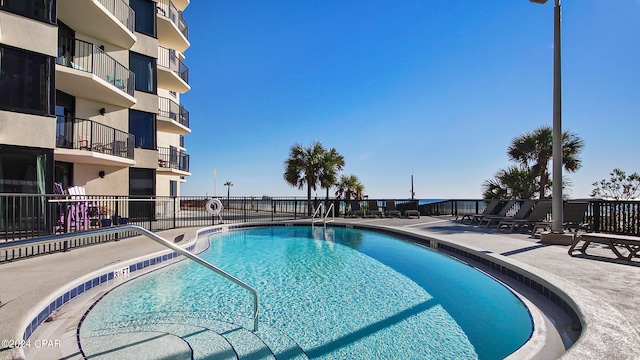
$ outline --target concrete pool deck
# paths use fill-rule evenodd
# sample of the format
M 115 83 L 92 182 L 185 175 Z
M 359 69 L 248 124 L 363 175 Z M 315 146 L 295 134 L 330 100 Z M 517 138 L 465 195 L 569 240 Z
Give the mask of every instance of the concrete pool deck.
M 582 335 L 563 357 L 568 359 L 637 358 L 636 348 L 640 341 L 640 313 L 636 311 L 640 298 L 637 286 L 640 282 L 640 262 L 617 260 L 611 251 L 603 247 L 591 249 L 590 256 L 568 256 L 566 246 L 546 245 L 525 234 L 498 232 L 494 229 L 468 225 L 453 221 L 451 217 L 423 217 L 411 219 L 401 218 L 380 219 L 374 218 L 336 219 L 337 223 L 371 226 L 427 237 L 433 241 L 460 246 L 501 262 L 515 266 L 546 281 L 551 286 L 556 286 L 570 297 L 580 309 L 580 316 L 585 322 Z M 21 339 L 24 324 L 29 321 L 29 315 L 44 299 L 70 282 L 87 274 L 117 263 L 164 250 L 161 246 L 148 239 L 139 236 L 124 240 L 76 249 L 69 252 L 41 256 L 0 265 L 0 340 Z M 170 240 L 184 233 L 185 242 L 194 238 L 198 228 L 187 228 L 158 232 L 160 236 Z M 10 359 L 20 353 L 13 349 L 6 349 L 3 342 L 0 359 Z

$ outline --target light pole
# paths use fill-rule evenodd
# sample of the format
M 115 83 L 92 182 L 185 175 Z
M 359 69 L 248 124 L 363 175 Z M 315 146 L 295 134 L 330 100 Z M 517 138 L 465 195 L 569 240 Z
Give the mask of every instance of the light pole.
M 554 55 L 553 78 L 553 103 L 552 156 L 552 224 L 551 233 L 563 233 L 563 207 L 562 184 L 562 117 L 561 74 L 561 7 L 560 0 L 555 0 L 554 15 Z M 548 0 L 530 0 L 530 2 L 541 4 L 545 4 Z

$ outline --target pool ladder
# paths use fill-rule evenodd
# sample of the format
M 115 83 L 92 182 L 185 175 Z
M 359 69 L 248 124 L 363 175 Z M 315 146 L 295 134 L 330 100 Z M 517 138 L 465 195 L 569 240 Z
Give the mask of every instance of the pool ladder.
M 330 204 L 328 209 L 325 212 L 325 204 L 323 201 L 315 211 L 312 218 L 312 228 L 314 227 L 316 222 L 322 222 L 325 227 L 327 223 L 332 223 L 335 219 L 335 212 L 333 203 Z M 331 220 L 328 219 L 330 213 L 331 215 Z M 322 208 L 322 211 L 319 215 L 319 212 Z M 316 219 L 317 215 L 320 217 Z
M 200 265 L 222 276 L 228 280 L 248 290 L 253 295 L 253 332 L 258 331 L 258 295 L 255 289 L 237 278 L 185 249 L 172 243 L 152 232 L 142 227 L 135 225 L 122 225 L 118 226 L 95 229 L 64 234 L 53 235 L 37 238 L 21 240 L 2 244 L 0 244 L 0 248 L 14 246 L 45 242 L 51 242 L 63 240 L 77 240 L 92 236 L 99 235 L 114 234 L 126 231 L 138 233 L 186 257 Z

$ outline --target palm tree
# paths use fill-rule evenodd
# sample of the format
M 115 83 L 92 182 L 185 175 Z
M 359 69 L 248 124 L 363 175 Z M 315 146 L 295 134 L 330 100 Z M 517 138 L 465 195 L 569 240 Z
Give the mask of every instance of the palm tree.
M 493 179 L 487 180 L 482 184 L 483 192 L 483 198 L 488 199 L 529 199 L 533 197 L 536 191 L 536 183 L 529 169 L 516 166 L 511 166 L 506 169 L 502 169 L 495 174 Z
M 532 132 L 521 135 L 513 140 L 511 145 L 508 149 L 508 155 L 510 159 L 518 163 L 524 168 L 529 169 L 533 178 L 538 180 L 538 186 L 537 191 L 540 198 L 545 198 L 547 190 L 550 184 L 549 163 L 552 158 L 552 128 L 548 126 L 542 126 Z M 565 131 L 562 135 L 563 159 L 563 167 L 568 172 L 574 172 L 581 167 L 581 161 L 579 154 L 584 146 L 584 142 L 577 135 Z
M 227 207 L 229 207 L 230 195 L 230 187 L 234 185 L 233 184 L 231 181 L 226 181 L 223 186 L 227 186 L 228 187 L 227 194 Z
M 291 147 L 289 157 L 285 162 L 284 180 L 292 186 L 302 189 L 307 185 L 308 216 L 311 216 L 311 192 L 316 189 L 323 167 L 323 162 L 326 150 L 318 140 L 311 145 L 305 148 L 300 144 L 296 144 Z
M 335 148 L 332 148 L 325 152 L 325 153 L 322 161 L 323 165 L 319 179 L 321 188 L 326 189 L 326 200 L 329 201 L 329 191 L 330 187 L 336 185 L 337 179 L 337 173 L 342 170 L 345 164 L 344 157 L 338 153 Z
M 364 191 L 364 186 L 360 182 L 358 178 L 354 175 L 342 175 L 337 185 L 338 188 L 335 194 L 338 198 L 344 197 L 345 200 L 349 200 L 353 197 L 354 199 L 358 200 L 362 199 Z

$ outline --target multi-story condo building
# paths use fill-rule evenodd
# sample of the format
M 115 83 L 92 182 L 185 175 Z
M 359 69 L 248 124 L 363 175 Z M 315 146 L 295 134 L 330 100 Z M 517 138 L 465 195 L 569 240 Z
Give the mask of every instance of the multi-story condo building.
M 189 47 L 188 28 L 182 13 L 191 0 L 0 0 L 0 193 L 14 193 L 51 194 L 55 188 L 82 186 L 88 195 L 180 196 L 180 185 L 189 174 L 189 157 L 184 146 L 184 135 L 190 133 L 189 114 L 180 103 L 180 96 L 189 90 L 187 68 L 183 63 L 185 50 Z

